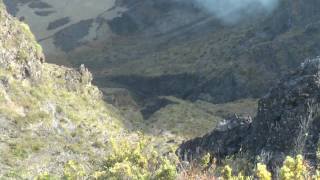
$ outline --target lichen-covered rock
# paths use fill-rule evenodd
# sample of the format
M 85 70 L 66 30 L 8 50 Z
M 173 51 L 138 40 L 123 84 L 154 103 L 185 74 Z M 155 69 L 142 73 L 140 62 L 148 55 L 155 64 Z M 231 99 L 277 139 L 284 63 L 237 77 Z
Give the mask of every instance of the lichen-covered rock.
M 227 121 L 228 122 L 224 127 L 222 132 L 220 127 L 209 134 L 202 137 L 191 140 L 182 144 L 179 150 L 180 156 L 191 154 L 195 156 L 204 152 L 210 152 L 218 157 L 225 157 L 229 155 L 234 155 L 240 151 L 249 153 L 254 156 L 258 156 L 263 157 L 265 162 L 271 167 L 278 167 L 286 155 L 292 155 L 303 154 L 314 163 L 316 156 L 316 152 L 318 147 L 320 130 L 320 117 L 319 113 L 320 101 L 320 58 L 316 58 L 304 62 L 299 69 L 285 77 L 264 97 L 259 102 L 258 111 L 257 115 L 252 122 L 236 118 Z

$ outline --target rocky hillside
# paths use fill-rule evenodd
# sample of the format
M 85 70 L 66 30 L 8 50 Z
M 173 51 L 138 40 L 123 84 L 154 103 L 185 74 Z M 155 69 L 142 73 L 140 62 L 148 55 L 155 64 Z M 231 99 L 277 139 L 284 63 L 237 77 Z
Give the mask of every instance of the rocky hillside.
M 220 158 L 233 155 L 248 153 L 250 158 L 255 161 L 256 156 L 270 167 L 274 168 L 281 167 L 283 159 L 287 156 L 295 156 L 302 153 L 314 166 L 317 162 L 317 154 L 319 146 L 319 105 L 320 101 L 319 97 L 320 79 L 319 72 L 320 58 L 308 60 L 301 65 L 298 70 L 288 75 L 284 78 L 264 97 L 260 100 L 257 115 L 254 119 L 247 117 L 233 117 L 221 122 L 217 129 L 210 133 L 200 138 L 193 139 L 182 144 L 180 149 L 181 157 L 185 156 L 194 157 L 204 153 L 209 152 Z
M 102 94 L 97 87 L 91 85 L 92 75 L 83 65 L 76 69 L 67 68 L 62 66 L 46 63 L 41 47 L 36 41 L 28 26 L 8 14 L 0 1 L 0 118 L 0 179 L 52 179 L 65 179 L 113 178 L 126 177 L 131 178 L 144 176 L 146 178 L 161 177 L 164 171 L 168 170 L 175 175 L 176 171 L 168 159 L 164 158 L 161 153 L 169 155 L 172 151 L 170 143 L 162 144 L 162 142 L 166 142 L 165 138 L 158 138 L 148 137 L 138 133 L 126 131 L 128 125 L 113 106 L 105 103 L 102 98 Z M 162 147 L 155 150 L 152 147 L 157 145 Z M 171 175 L 167 177 L 172 179 Z

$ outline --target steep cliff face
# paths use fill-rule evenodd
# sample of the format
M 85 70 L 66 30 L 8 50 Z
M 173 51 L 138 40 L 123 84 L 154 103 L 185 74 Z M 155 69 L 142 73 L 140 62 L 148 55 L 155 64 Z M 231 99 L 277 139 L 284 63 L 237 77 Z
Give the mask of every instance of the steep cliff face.
M 211 133 L 201 138 L 197 138 L 184 143 L 179 150 L 182 156 L 184 153 L 196 156 L 204 152 L 210 152 L 219 157 L 223 157 L 236 154 L 240 152 L 247 152 L 254 156 L 258 155 L 263 158 L 270 167 L 276 167 L 280 166 L 283 159 L 286 155 L 291 155 L 304 154 L 311 162 L 315 162 L 316 158 L 316 153 L 319 143 L 319 110 L 320 98 L 319 93 L 320 83 L 320 58 L 305 61 L 298 70 L 290 74 L 283 79 L 264 97 L 260 100 L 257 115 L 254 119 L 237 117 L 223 121 L 221 125 Z

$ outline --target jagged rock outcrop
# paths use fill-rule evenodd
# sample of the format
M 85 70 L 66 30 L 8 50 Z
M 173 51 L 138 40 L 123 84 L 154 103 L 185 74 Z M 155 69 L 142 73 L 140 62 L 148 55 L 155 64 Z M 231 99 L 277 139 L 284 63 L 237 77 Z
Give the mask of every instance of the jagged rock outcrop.
M 230 119 L 225 121 L 224 128 L 219 127 L 208 135 L 188 141 L 182 144 L 179 150 L 180 156 L 189 155 L 196 156 L 205 152 L 210 152 L 218 157 L 225 157 L 229 155 L 234 155 L 240 151 L 249 153 L 254 156 L 259 155 L 265 157 L 265 161 L 271 168 L 279 166 L 285 156 L 290 155 L 304 154 L 311 162 L 315 162 L 319 139 L 320 129 L 320 117 L 319 113 L 320 99 L 320 57 L 314 59 L 305 61 L 298 70 L 290 74 L 284 78 L 264 97 L 259 102 L 258 111 L 257 115 L 251 123 L 249 119 L 237 118 Z
M 319 123 L 320 87 L 320 58 L 315 58 L 317 59 L 308 60 L 303 63 L 299 69 L 285 78 L 275 87 L 259 102 L 259 106 L 257 116 L 252 124 L 252 131 L 247 140 L 248 148 L 257 155 L 263 151 L 271 153 L 286 155 L 304 154 L 308 157 L 315 157 L 318 144 L 320 129 Z

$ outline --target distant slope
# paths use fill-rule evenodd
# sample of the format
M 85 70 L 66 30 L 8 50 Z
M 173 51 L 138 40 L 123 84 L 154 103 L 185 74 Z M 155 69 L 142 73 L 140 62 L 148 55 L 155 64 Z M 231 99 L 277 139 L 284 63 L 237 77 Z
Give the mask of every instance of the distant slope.
M 31 27 L 37 38 L 45 48 L 45 53 L 49 55 L 52 54 L 59 54 L 65 51 L 69 51 L 79 46 L 88 41 L 92 41 L 99 33 L 108 34 L 108 27 L 103 27 L 102 22 L 108 19 L 111 19 L 118 16 L 118 13 L 124 11 L 124 8 L 115 7 L 115 0 L 99 0 L 94 2 L 82 1 L 84 2 L 73 0 L 67 1 L 33 0 L 28 0 L 24 1 L 20 0 L 5 0 L 4 2 L 7 6 L 10 13 L 27 22 Z
M 320 16 L 315 7 L 320 7 L 319 2 L 310 0 L 306 2 L 281 0 L 278 8 L 268 16 L 262 16 L 254 20 L 243 21 L 233 25 L 225 25 L 213 16 L 194 7 L 190 7 L 172 3 L 162 4 L 158 1 L 154 1 L 150 7 L 148 3 L 136 3 L 133 9 L 128 9 L 123 15 L 112 22 L 119 25 L 128 21 L 128 17 L 142 24 L 141 35 L 119 36 L 110 39 L 103 44 L 93 44 L 87 48 L 80 49 L 70 54 L 69 59 L 75 64 L 86 63 L 98 78 L 96 83 L 100 86 L 125 87 L 134 92 L 145 91 L 144 96 L 165 95 L 171 95 L 190 100 L 199 99 L 216 103 L 222 103 L 250 97 L 258 98 L 284 74 L 298 66 L 304 58 L 317 56 L 320 52 L 319 39 L 319 22 Z M 172 30 L 157 34 L 158 30 L 163 30 L 159 24 L 167 22 L 168 18 L 172 19 L 164 26 Z M 178 23 L 177 28 L 173 25 L 175 21 L 183 22 L 183 25 Z

